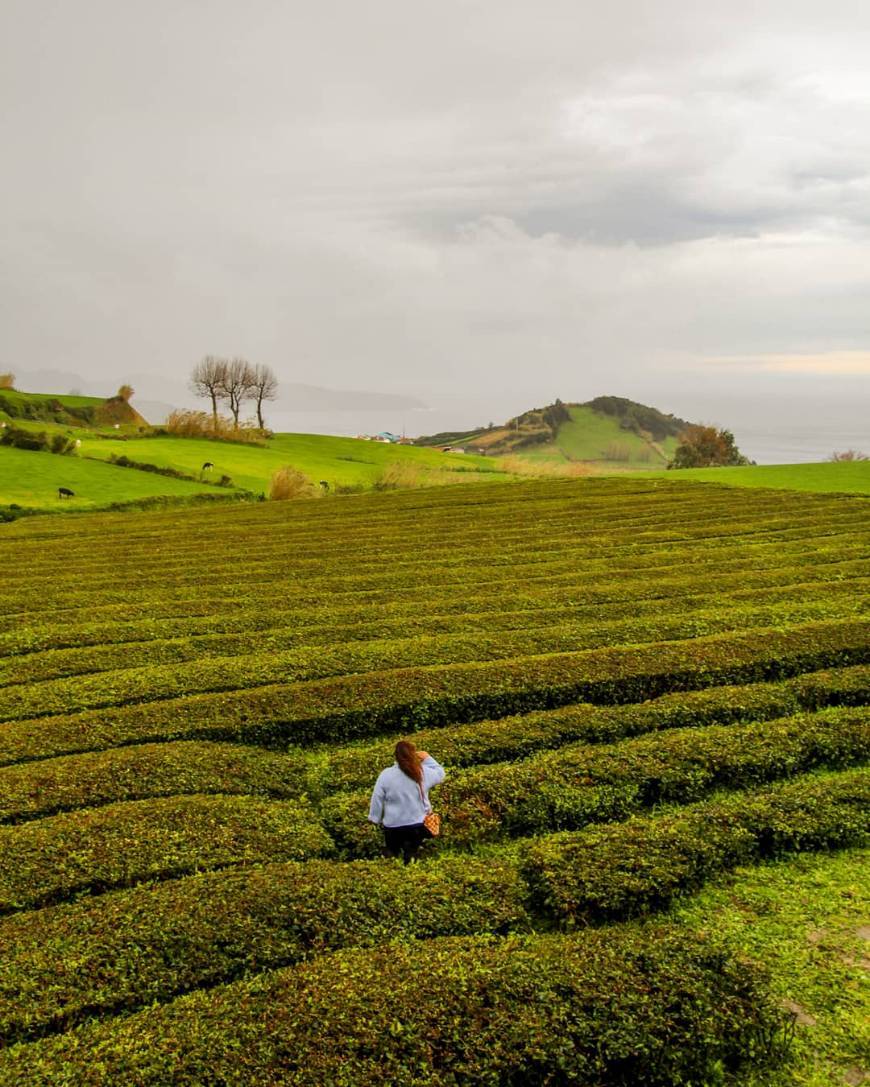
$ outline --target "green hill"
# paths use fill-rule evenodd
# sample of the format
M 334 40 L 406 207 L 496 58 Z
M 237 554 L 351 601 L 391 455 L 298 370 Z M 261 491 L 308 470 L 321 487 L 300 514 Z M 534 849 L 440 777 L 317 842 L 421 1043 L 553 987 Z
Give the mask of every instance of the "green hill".
M 119 396 L 106 398 L 21 392 L 17 390 L 5 389 L 0 392 L 0 419 L 21 422 L 41 422 L 63 426 L 82 427 L 119 427 L 148 428 L 149 424 L 128 401 Z
M 679 434 L 689 425 L 686 421 L 626 398 L 606 396 L 581 404 L 566 404 L 558 400 L 546 407 L 533 409 L 513 418 L 503 425 L 465 433 L 447 432 L 418 439 L 416 444 L 426 446 L 460 445 L 467 449 L 495 456 L 517 456 L 535 461 L 566 462 L 582 462 L 600 467 L 627 468 L 664 466 L 673 455 Z

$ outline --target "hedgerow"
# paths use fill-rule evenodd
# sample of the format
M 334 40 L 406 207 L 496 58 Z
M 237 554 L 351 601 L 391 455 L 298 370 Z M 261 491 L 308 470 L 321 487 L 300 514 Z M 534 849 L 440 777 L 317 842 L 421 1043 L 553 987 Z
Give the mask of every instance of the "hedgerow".
M 609 745 L 574 744 L 521 761 L 455 772 L 438 793 L 437 807 L 444 819 L 445 839 L 458 846 L 495 838 L 532 834 L 625 818 L 659 803 L 690 803 L 719 787 L 737 788 L 760 784 L 817 767 L 837 768 L 858 765 L 870 755 L 870 707 L 829 709 L 759 724 L 674 729 Z M 377 835 L 364 821 L 369 793 L 352 793 L 333 796 L 320 805 L 325 824 L 339 843 L 353 855 L 370 855 L 381 847 Z
M 305 792 L 305 781 L 298 765 L 283 755 L 261 749 L 218 742 L 181 741 L 158 744 L 137 745 L 100 752 L 91 752 L 67 758 L 41 760 L 0 768 L 0 823 L 19 822 L 54 813 L 122 801 L 181 794 L 243 794 L 282 798 L 298 797 Z
M 719 871 L 792 852 L 818 850 L 866 842 L 870 829 L 870 769 L 842 773 L 802 776 L 795 781 L 754 792 L 743 792 L 653 817 L 634 817 L 623 823 L 602 825 L 530 840 L 522 846 L 524 876 L 530 886 L 532 907 L 565 924 L 585 924 L 611 919 L 622 919 L 664 907 L 679 893 L 695 890 Z
M 0 1038 L 6 1042 L 66 1029 L 93 1014 L 137 1008 L 201 986 L 225 982 L 243 974 L 297 962 L 309 956 L 348 946 L 372 946 L 400 938 L 410 942 L 434 937 L 527 929 L 532 922 L 525 909 L 526 889 L 515 859 L 449 857 L 409 868 L 390 860 L 348 862 L 310 861 L 237 868 L 128 889 L 0 919 L 0 939 L 9 950 L 0 979 Z M 71 972 L 57 970 L 62 960 L 77 964 Z
M 866 760 L 870 722 L 870 577 L 866 501 L 633 480 L 591 480 L 340 499 L 287 510 L 279 504 L 78 520 L 73 535 L 47 517 L 3 527 L 0 562 L 18 575 L 0 584 L 0 680 L 5 723 L 0 728 L 0 926 L 0 1029 L 8 1039 L 40 1039 L 0 1056 L 0 1083 L 403 1082 L 719 1082 L 734 1054 L 768 1041 L 776 1020 L 752 1034 L 751 1015 L 707 959 L 703 981 L 651 940 L 652 959 L 629 949 L 647 936 L 634 921 L 594 936 L 646 977 L 642 1008 L 620 969 L 596 970 L 582 939 L 467 940 L 469 934 L 592 925 L 645 915 L 732 865 L 854 842 L 866 833 L 867 772 L 806 773 Z M 409 870 L 394 862 L 330 859 L 381 852 L 382 836 L 365 822 L 369 788 L 399 735 L 412 735 L 449 767 L 447 783 L 435 793 L 446 834 Z M 421 1018 L 416 968 L 433 962 L 437 1017 Z
M 359 744 L 290 750 L 285 755 L 243 745 L 218 742 L 182 741 L 137 745 L 0 767 L 0 822 L 17 822 L 47 814 L 122 800 L 188 793 L 234 793 L 280 797 L 313 796 L 365 788 L 393 758 L 394 739 Z M 765 720 L 830 705 L 862 705 L 870 703 L 870 665 L 802 675 L 780 683 L 724 687 L 667 695 L 640 705 L 601 707 L 584 703 L 559 709 L 424 731 L 414 736 L 419 747 L 432 748 L 449 767 L 464 767 L 520 758 L 577 740 L 605 743 L 662 729 Z
M 187 796 L 120 803 L 79 812 L 67 813 L 15 826 L 0 827 L 0 914 L 47 905 L 86 891 L 95 892 L 156 878 L 164 878 L 236 864 L 280 860 L 297 860 L 331 853 L 332 842 L 309 806 L 299 801 L 267 801 L 256 798 Z
M 0 1083 L 5 1085 L 132 1083 L 157 1085 L 205 1083 L 353 1087 L 455 1083 L 497 1087 L 506 1083 L 643 1084 L 653 1087 L 708 1080 L 722 1070 L 766 1060 L 782 1034 L 785 1018 L 759 969 L 715 940 L 664 927 L 647 931 L 594 931 L 578 936 L 443 939 L 427 941 L 424 955 L 415 942 L 390 944 L 373 950 L 337 952 L 307 964 L 177 999 L 174 1003 L 16 1047 L 0 1055 Z
M 442 763 L 456 768 L 520 758 L 575 741 L 607 743 L 661 729 L 767 720 L 828 706 L 870 704 L 870 666 L 862 665 L 808 673 L 781 682 L 725 686 L 668 694 L 643 703 L 615 706 L 597 706 L 587 703 L 423 731 L 414 734 L 415 742 L 420 749 L 432 749 Z M 393 761 L 394 739 L 340 746 L 328 745 L 307 752 L 292 752 L 300 774 L 306 777 L 306 792 L 312 795 L 363 788 L 374 780 L 379 772 Z
M 0 920 L 0 939 L 9 949 L 0 978 L 0 1037 L 7 1042 L 67 1029 L 91 1015 L 133 1009 L 199 987 L 227 981 L 243 973 L 270 969 L 341 947 L 374 945 L 392 940 L 524 930 L 541 923 L 583 924 L 636 915 L 667 905 L 675 894 L 696 888 L 713 875 L 732 866 L 793 851 L 833 848 L 864 840 L 870 827 L 870 771 L 805 776 L 783 785 L 701 803 L 678 812 L 543 837 L 484 857 L 446 855 L 409 869 L 392 861 L 313 861 L 214 872 L 125 890 Z M 63 959 L 77 964 L 73 972 L 57 971 Z
M 158 660 L 171 660 L 176 646 L 215 638 L 258 634 L 264 639 L 277 632 L 282 637 L 297 635 L 301 645 L 319 638 L 325 642 L 350 637 L 358 640 L 389 635 L 402 630 L 429 634 L 447 630 L 513 629 L 549 619 L 554 602 L 562 620 L 594 619 L 601 622 L 661 614 L 662 598 L 566 604 L 539 597 L 525 602 L 484 594 L 454 602 L 451 610 L 431 609 L 422 612 L 418 603 L 401 600 L 375 606 L 312 605 L 305 608 L 270 605 L 224 610 L 223 600 L 203 599 L 184 607 L 141 618 L 107 619 L 101 622 L 66 620 L 59 625 L 43 613 L 31 615 L 28 625 L 17 624 L 0 633 L 0 658 L 21 658 L 6 661 L 6 676 L 19 667 L 29 667 L 27 655 L 47 654 L 47 670 L 53 660 L 57 674 L 85 670 L 92 654 L 115 653 L 119 644 L 137 651 L 154 642 Z M 715 594 L 718 607 L 801 601 L 831 601 L 870 595 L 870 579 L 856 578 L 844 581 L 786 583 L 760 588 L 738 588 Z M 697 592 L 675 596 L 675 604 L 687 613 L 711 608 L 710 594 Z M 159 646 L 165 642 L 167 657 L 161 657 Z
M 288 584 L 286 567 L 278 573 L 244 577 L 238 571 L 224 580 L 209 578 L 207 592 L 239 608 L 271 605 L 277 584 L 299 608 L 316 607 L 327 593 L 336 604 L 354 606 L 392 602 L 401 597 L 421 603 L 436 601 L 439 609 L 460 605 L 476 595 L 500 598 L 507 608 L 519 599 L 541 606 L 549 595 L 552 602 L 608 602 L 682 596 L 703 591 L 714 580 L 720 592 L 772 587 L 796 580 L 817 583 L 870 576 L 870 562 L 859 554 L 855 557 L 836 554 L 754 566 L 749 555 L 731 569 L 719 559 L 690 565 L 676 563 L 665 571 L 638 571 L 633 565 L 621 571 L 610 566 L 578 572 L 576 561 L 548 574 L 535 563 L 528 569 L 483 563 L 473 574 L 463 571 L 462 576 L 440 577 L 436 597 L 431 590 L 433 571 L 423 567 L 400 574 L 341 579 L 334 577 Z M 122 613 L 125 618 L 150 615 L 161 617 L 202 607 L 202 580 L 192 576 L 190 581 L 151 579 L 140 588 L 134 585 L 98 591 L 85 587 L 69 591 L 55 613 L 54 622 L 74 619 L 80 610 L 90 617 Z M 7 608 L 7 622 L 35 609 L 47 587 L 42 583 L 15 597 L 0 600 Z M 159 594 L 154 582 L 164 584 Z M 224 561 L 234 566 L 230 555 Z
M 41 683 L 38 688 L 6 690 L 12 712 L 28 716 L 44 705 L 50 713 L 59 702 L 65 710 L 119 703 L 141 697 L 144 690 L 152 699 L 232 687 L 305 680 L 337 674 L 423 664 L 474 661 L 590 649 L 621 644 L 681 640 L 755 628 L 866 615 L 870 606 L 870 598 L 856 593 L 819 599 L 700 609 L 689 614 L 681 606 L 674 615 L 663 614 L 660 606 L 654 617 L 591 622 L 587 616 L 569 622 L 546 611 L 527 616 L 520 629 L 470 630 L 466 616 L 424 624 L 418 616 L 407 623 L 396 622 L 389 631 L 371 622 L 360 629 L 309 628 L 128 644 L 120 661 L 117 646 L 28 655 L 0 661 L 0 685 Z M 227 657 L 235 657 L 235 669 L 227 669 Z
M 870 661 L 870 624 L 858 621 L 837 621 L 693 640 L 492 662 L 368 673 L 321 681 L 189 697 L 5 724 L 0 733 L 0 766 L 27 759 L 168 739 L 206 738 L 250 742 L 270 746 L 348 739 L 554 707 L 582 700 L 608 704 L 641 701 L 672 691 L 783 678 L 807 671 Z

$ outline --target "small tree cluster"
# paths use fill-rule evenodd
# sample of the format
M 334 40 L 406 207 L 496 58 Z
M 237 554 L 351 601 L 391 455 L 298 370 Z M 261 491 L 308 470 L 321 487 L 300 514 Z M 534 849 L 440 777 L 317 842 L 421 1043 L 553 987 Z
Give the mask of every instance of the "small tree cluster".
M 674 469 L 700 467 L 739 466 L 751 464 L 750 460 L 740 453 L 732 433 L 724 429 L 718 429 L 712 426 L 690 425 L 681 433 L 678 446 L 673 458 L 668 467 Z
M 229 359 L 207 355 L 195 366 L 190 379 L 190 386 L 196 395 L 210 399 L 214 431 L 218 432 L 218 403 L 226 403 L 232 416 L 234 429 L 240 429 L 239 417 L 243 403 L 247 401 L 255 403 L 258 425 L 261 430 L 265 429 L 263 417 L 263 402 L 276 399 L 278 383 L 275 374 L 268 366 L 254 365 L 239 357 Z
M 10 372 L 0 374 L 0 390 L 14 390 L 15 375 Z
M 860 451 L 852 449 L 842 451 L 835 451 L 829 458 L 829 462 L 849 462 L 866 461 L 870 460 L 870 455 L 864 453 Z

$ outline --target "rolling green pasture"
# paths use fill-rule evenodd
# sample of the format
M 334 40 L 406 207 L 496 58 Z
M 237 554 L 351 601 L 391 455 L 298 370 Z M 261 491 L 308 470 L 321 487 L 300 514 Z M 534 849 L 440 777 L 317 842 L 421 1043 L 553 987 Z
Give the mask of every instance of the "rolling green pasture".
M 788 465 L 759 465 L 697 469 L 681 469 L 668 474 L 678 479 L 737 487 L 765 488 L 812 492 L 824 492 L 852 494 L 870 494 L 870 461 L 860 462 L 812 463 Z
M 459 480 L 468 479 L 474 470 L 495 474 L 498 470 L 491 460 L 481 457 L 448 455 L 436 450 L 385 444 L 349 438 L 304 434 L 279 434 L 262 446 L 197 439 L 164 437 L 118 440 L 107 438 L 83 439 L 81 455 L 106 459 L 112 454 L 125 455 L 132 459 L 178 469 L 190 474 L 199 474 L 202 464 L 210 460 L 215 466 L 213 473 L 217 479 L 223 474 L 229 475 L 236 486 L 258 493 L 268 492 L 271 475 L 280 467 L 291 464 L 316 483 L 324 479 L 333 487 L 343 485 L 371 488 L 388 466 L 398 464 L 426 473 L 451 473 Z
M 286 465 L 293 465 L 317 484 L 323 479 L 335 488 L 369 489 L 386 480 L 388 486 L 415 487 L 483 480 L 503 481 L 510 478 L 493 458 L 444 454 L 435 450 L 316 435 L 280 434 L 261 446 L 173 437 L 135 438 L 112 437 L 113 432 L 65 427 L 50 423 L 16 420 L 15 425 L 31 430 L 77 434 L 81 442 L 77 456 L 64 456 L 0 446 L 0 506 L 15 503 L 25 508 L 51 512 L 92 509 L 162 497 L 172 501 L 199 495 L 215 499 L 226 498 L 229 492 L 268 493 L 272 473 Z M 215 465 L 203 482 L 183 480 L 105 463 L 114 455 L 199 477 L 203 463 L 210 461 Z M 74 500 L 57 500 L 57 486 L 67 486 L 77 494 Z M 210 486 L 207 479 L 215 482 L 225 475 L 232 479 L 232 488 Z
M 613 476 L 347 495 L 339 501 L 271 503 L 21 520 L 0 531 L 0 562 L 18 574 L 0 585 L 0 1084 L 419 1085 L 537 1083 L 833 1087 L 866 1072 L 858 971 L 869 920 L 860 864 L 870 825 L 870 505 L 862 496 L 686 484 Z M 412 736 L 447 767 L 447 780 L 433 795 L 445 832 L 410 869 L 382 857 L 381 834 L 366 821 L 370 788 L 398 738 Z M 218 469 L 244 482 L 246 447 Z M 337 459 L 345 439 L 308 447 Z M 350 448 L 381 457 L 396 451 L 352 441 Z
M 125 469 L 75 456 L 64 456 L 0 446 L 0 506 L 16 503 L 22 507 L 55 512 L 101 508 L 116 503 L 128 503 L 164 496 L 170 499 L 189 499 L 197 495 L 222 496 L 220 489 L 203 484 Z M 60 485 L 74 490 L 75 498 L 59 500 L 57 490 Z

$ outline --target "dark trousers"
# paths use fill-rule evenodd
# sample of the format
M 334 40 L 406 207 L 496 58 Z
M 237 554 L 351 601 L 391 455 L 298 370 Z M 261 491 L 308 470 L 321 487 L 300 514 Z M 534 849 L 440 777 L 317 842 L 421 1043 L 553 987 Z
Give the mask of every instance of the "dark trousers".
M 423 841 L 432 836 L 423 823 L 396 827 L 383 827 L 386 852 L 393 857 L 402 856 L 404 863 L 408 864 L 414 857 Z

